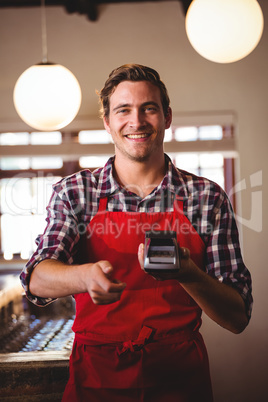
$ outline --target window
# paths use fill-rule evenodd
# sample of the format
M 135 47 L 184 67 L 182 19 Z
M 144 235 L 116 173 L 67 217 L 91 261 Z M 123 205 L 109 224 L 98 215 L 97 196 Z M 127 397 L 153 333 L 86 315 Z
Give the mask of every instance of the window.
M 35 238 L 45 229 L 46 206 L 51 195 L 52 185 L 63 177 L 85 168 L 92 170 L 105 164 L 108 158 L 114 154 L 114 147 L 109 134 L 104 130 L 85 130 L 78 133 L 63 132 L 45 133 L 41 132 L 23 133 L 0 133 L 1 156 L 0 162 L 0 259 L 27 259 L 35 248 Z M 174 126 L 166 131 L 164 147 L 166 152 L 178 168 L 206 177 L 216 182 L 228 192 L 233 186 L 235 149 L 233 139 L 233 126 L 206 125 L 200 126 L 184 127 Z M 235 206 L 235 200 L 231 200 Z
M 34 242 L 37 235 L 43 232 L 45 225 L 45 209 L 50 197 L 52 184 L 59 180 L 60 177 L 51 176 L 41 177 L 34 176 L 29 178 L 18 177 L 1 180 L 1 234 L 3 255 L 6 260 L 12 259 L 14 254 L 20 255 L 22 259 L 27 259 L 30 255 L 34 248 Z
M 177 148 L 178 152 L 168 152 L 175 165 L 179 168 L 188 171 L 197 175 L 205 177 L 215 182 L 226 190 L 234 185 L 230 183 L 230 178 L 233 177 L 233 173 L 226 177 L 225 170 L 229 160 L 223 152 L 218 152 L 211 147 L 211 144 L 218 141 L 222 143 L 224 139 L 233 137 L 233 132 L 232 127 L 223 127 L 219 125 L 213 125 L 209 126 L 201 126 L 173 127 L 165 141 L 167 143 L 171 143 L 173 148 Z M 191 152 L 191 146 L 193 142 L 196 148 L 195 152 Z M 229 171 L 232 166 L 229 164 Z M 211 152 L 207 151 L 212 148 Z M 182 142 L 184 146 L 182 148 Z
M 0 231 L 1 246 L 0 256 L 9 261 L 16 256 L 23 259 L 27 259 L 32 252 L 35 246 L 35 239 L 39 233 L 43 232 L 45 225 L 45 208 L 50 197 L 52 184 L 59 180 L 62 176 L 64 163 L 63 158 L 56 156 L 27 156 L 29 146 L 49 145 L 52 146 L 62 144 L 62 134 L 59 132 L 34 132 L 32 133 L 0 133 L 0 142 L 3 152 L 0 161 Z M 14 150 L 18 150 L 22 149 L 18 156 L 13 154 Z
M 105 144 L 110 143 L 112 142 L 110 134 L 108 134 L 106 130 L 83 130 L 85 131 L 80 131 L 78 134 L 78 139 L 79 143 L 84 144 Z

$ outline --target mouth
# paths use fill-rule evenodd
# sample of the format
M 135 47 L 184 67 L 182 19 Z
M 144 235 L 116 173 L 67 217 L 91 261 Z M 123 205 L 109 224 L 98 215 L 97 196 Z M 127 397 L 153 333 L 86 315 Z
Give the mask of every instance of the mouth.
M 126 138 L 131 139 L 140 139 L 147 138 L 152 134 L 150 133 L 137 133 L 135 134 L 130 134 L 126 135 Z

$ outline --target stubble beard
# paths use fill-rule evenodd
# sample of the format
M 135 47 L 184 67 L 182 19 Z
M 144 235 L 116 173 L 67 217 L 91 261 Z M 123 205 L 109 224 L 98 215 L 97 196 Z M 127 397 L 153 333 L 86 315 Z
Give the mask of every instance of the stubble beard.
M 156 141 L 149 147 L 144 151 L 143 150 L 142 143 L 140 147 L 140 152 L 136 152 L 131 153 L 126 150 L 118 141 L 114 141 L 115 146 L 121 154 L 125 156 L 128 159 L 134 162 L 138 162 L 140 163 L 149 161 L 152 156 L 153 156 L 155 152 L 159 151 L 160 148 L 162 153 L 163 151 L 163 140 L 164 136 L 160 136 L 158 132 Z M 152 135 L 154 134 L 153 132 Z

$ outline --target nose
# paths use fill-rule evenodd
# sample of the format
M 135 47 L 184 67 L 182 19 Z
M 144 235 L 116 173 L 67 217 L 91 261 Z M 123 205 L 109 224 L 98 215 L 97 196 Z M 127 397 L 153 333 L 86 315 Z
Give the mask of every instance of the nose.
M 143 127 L 146 125 L 144 117 L 144 114 L 139 110 L 132 110 L 132 112 L 130 116 L 129 124 L 131 128 L 138 129 L 141 127 Z

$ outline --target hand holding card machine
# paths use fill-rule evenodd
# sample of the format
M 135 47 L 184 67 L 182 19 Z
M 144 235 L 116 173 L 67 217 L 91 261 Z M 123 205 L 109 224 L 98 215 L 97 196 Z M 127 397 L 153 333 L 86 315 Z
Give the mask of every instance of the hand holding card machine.
M 154 274 L 167 273 L 171 273 L 179 270 L 180 266 L 179 247 L 177 241 L 177 235 L 175 231 L 147 231 L 145 234 L 144 264 L 144 270 L 148 273 Z

